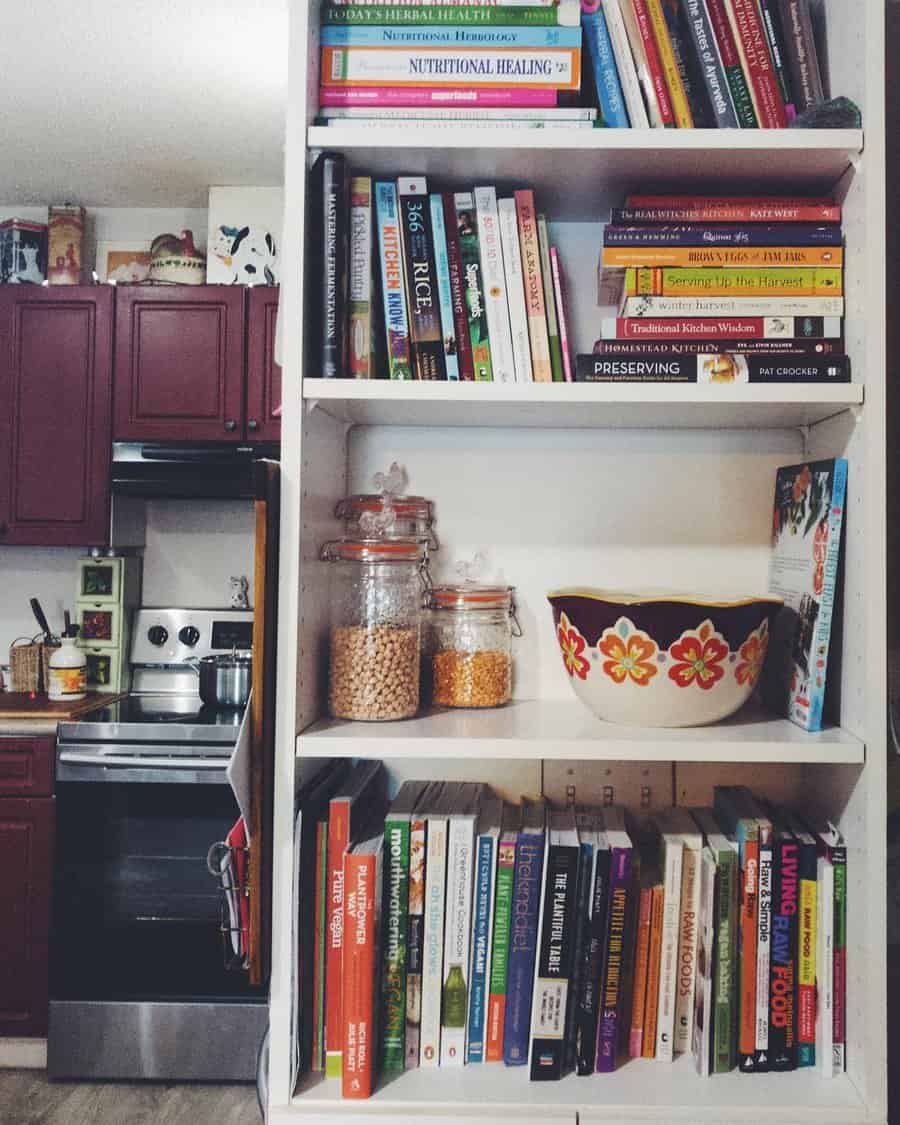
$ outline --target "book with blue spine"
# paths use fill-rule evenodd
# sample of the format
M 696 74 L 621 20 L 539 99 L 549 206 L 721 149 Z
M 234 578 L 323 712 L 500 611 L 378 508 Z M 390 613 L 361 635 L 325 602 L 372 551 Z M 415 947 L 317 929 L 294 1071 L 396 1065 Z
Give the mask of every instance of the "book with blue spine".
M 523 799 L 522 824 L 518 837 L 516 851 L 510 943 L 507 972 L 507 991 L 502 1061 L 508 1066 L 524 1066 L 528 1063 L 531 1020 L 532 995 L 535 967 L 540 903 L 546 847 L 546 802 L 542 799 L 535 800 Z
M 581 33 L 579 27 L 501 26 L 427 26 L 423 27 L 390 25 L 377 26 L 363 25 L 331 25 L 321 28 L 321 46 L 326 47 L 359 46 L 389 48 L 475 48 L 512 49 L 581 48 Z
M 402 247 L 397 189 L 395 183 L 378 181 L 374 186 L 380 265 L 381 287 L 384 316 L 388 373 L 389 379 L 412 380 L 409 326 L 407 312 L 404 256 Z
M 614 210 L 611 221 L 603 227 L 602 236 L 603 246 L 668 246 L 713 247 L 719 246 L 764 247 L 841 246 L 843 239 L 840 224 L 787 223 L 771 224 L 758 223 L 736 224 L 715 224 L 693 223 L 678 224 L 652 223 L 637 224 L 617 221 Z
M 503 809 L 503 802 L 500 797 L 489 795 L 482 799 L 476 841 L 475 878 L 467 1042 L 466 1057 L 467 1063 L 479 1063 L 485 1060 L 489 974 L 491 961 L 498 847 Z
M 598 6 L 595 12 L 582 11 L 581 22 L 595 80 L 598 102 L 604 125 L 609 128 L 628 128 L 630 124 L 609 31 L 602 8 Z
M 448 381 L 458 381 L 460 377 L 450 275 L 447 237 L 444 219 L 444 209 L 443 198 L 440 193 L 431 193 L 429 197 L 436 268 L 446 374 Z

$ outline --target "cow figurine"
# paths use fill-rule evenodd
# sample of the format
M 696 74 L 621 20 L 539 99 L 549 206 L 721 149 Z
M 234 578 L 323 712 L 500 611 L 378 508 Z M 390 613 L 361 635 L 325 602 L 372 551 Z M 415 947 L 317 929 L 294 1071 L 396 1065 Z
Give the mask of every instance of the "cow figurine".
M 277 283 L 276 270 L 277 251 L 275 241 L 269 231 L 262 227 L 243 226 L 239 228 L 220 224 L 216 229 L 213 243 L 208 252 L 222 263 L 229 273 L 229 284 L 260 284 L 273 285 Z
M 250 608 L 248 592 L 249 587 L 247 577 L 243 575 L 230 577 L 230 605 L 232 609 L 245 610 Z

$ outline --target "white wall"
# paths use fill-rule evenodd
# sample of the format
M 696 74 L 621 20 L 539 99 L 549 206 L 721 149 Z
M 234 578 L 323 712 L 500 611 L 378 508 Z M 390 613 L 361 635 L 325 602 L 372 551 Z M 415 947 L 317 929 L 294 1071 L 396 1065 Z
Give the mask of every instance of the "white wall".
M 253 589 L 254 510 L 252 501 L 159 501 L 147 501 L 147 525 L 143 572 L 144 604 L 221 608 L 229 605 L 229 576 L 246 574 Z M 29 598 L 37 595 L 54 631 L 61 628 L 64 608 L 73 609 L 75 590 L 75 560 L 86 552 L 76 548 L 0 547 L 0 664 L 7 664 L 9 643 L 18 636 L 35 634 L 37 627 L 29 607 Z

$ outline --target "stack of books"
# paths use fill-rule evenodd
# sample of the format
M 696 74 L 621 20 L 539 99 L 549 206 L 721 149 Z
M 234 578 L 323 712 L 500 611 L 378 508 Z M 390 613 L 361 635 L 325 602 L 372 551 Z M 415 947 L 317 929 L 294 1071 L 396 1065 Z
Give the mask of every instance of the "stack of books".
M 432 192 L 424 175 L 374 182 L 369 176 L 348 176 L 342 154 L 323 153 L 313 168 L 307 284 L 310 324 L 322 324 L 321 335 L 310 339 L 309 369 L 327 377 L 514 382 L 573 381 L 561 266 L 556 246 L 551 245 L 546 216 L 538 212 L 533 191 L 527 188 L 499 197 L 494 185 L 459 191 Z
M 473 120 L 506 128 L 557 125 L 592 128 L 596 110 L 560 107 L 558 102 L 568 95 L 574 100 L 581 86 L 581 35 L 578 0 L 507 0 L 500 4 L 465 0 L 461 3 L 350 3 L 328 0 L 321 11 L 320 122 L 329 124 L 362 123 L 392 118 L 465 127 Z
M 593 354 L 577 358 L 576 380 L 604 382 L 629 381 L 723 383 L 791 383 L 850 382 L 850 365 L 843 346 L 843 254 L 840 206 L 829 198 L 630 196 L 604 229 L 600 266 L 600 302 L 605 305 L 618 303 L 617 318 L 604 320 Z
M 368 761 L 351 769 L 339 764 L 329 804 L 300 812 L 315 825 L 315 865 L 306 854 L 301 879 L 309 884 L 300 899 L 300 967 L 301 1069 L 341 1078 L 344 1097 L 368 1098 L 379 1081 L 411 1068 L 499 1063 L 522 1067 L 534 1081 L 609 1072 L 633 1056 L 670 1061 L 680 1053 L 693 1053 L 698 1073 L 783 1071 L 815 1065 L 824 1077 L 843 1072 L 845 1053 L 847 849 L 833 825 L 811 832 L 797 815 L 756 800 L 744 787 L 717 787 L 713 809 L 668 808 L 638 829 L 623 808 L 552 810 L 542 798 L 509 805 L 479 783 L 406 781 L 385 808 L 382 766 Z
M 810 0 L 605 0 L 583 6 L 582 22 L 603 123 L 606 127 L 636 128 L 659 127 L 785 128 L 800 114 L 824 102 Z

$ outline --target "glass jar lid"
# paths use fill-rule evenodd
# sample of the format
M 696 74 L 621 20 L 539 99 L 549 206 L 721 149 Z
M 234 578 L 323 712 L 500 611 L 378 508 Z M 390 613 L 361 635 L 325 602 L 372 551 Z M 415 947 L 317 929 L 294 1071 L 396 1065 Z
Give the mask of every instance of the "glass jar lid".
M 430 607 L 435 609 L 460 611 L 483 610 L 504 610 L 511 613 L 514 588 L 509 586 L 465 582 L 457 584 L 448 584 L 436 586 L 431 590 Z
M 328 561 L 343 561 L 363 563 L 423 563 L 425 558 L 425 546 L 420 539 L 376 539 L 354 538 L 330 541 L 324 544 L 321 553 L 321 559 Z
M 387 507 L 393 508 L 397 517 L 420 519 L 429 524 L 433 521 L 433 504 L 431 500 L 418 496 L 395 497 L 383 494 L 357 494 L 346 497 L 339 501 L 336 507 L 335 514 L 338 519 L 358 520 L 362 514 L 369 512 L 380 513 Z

